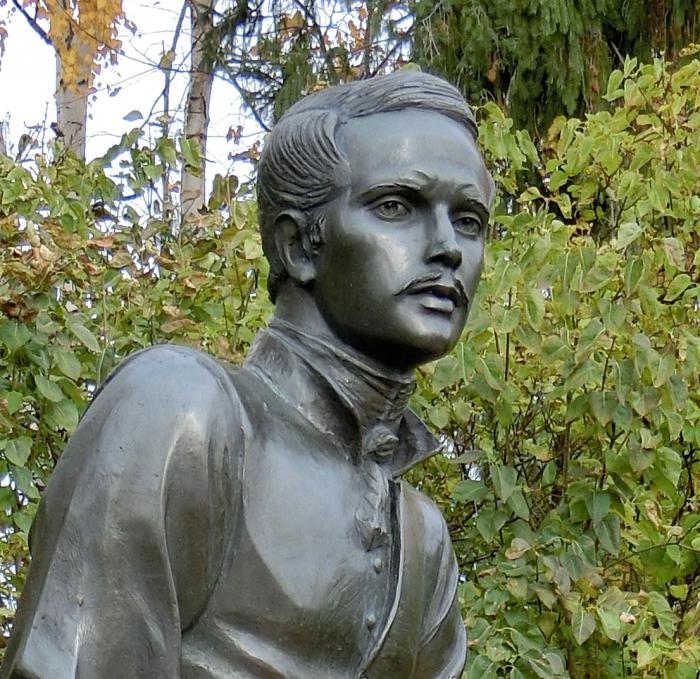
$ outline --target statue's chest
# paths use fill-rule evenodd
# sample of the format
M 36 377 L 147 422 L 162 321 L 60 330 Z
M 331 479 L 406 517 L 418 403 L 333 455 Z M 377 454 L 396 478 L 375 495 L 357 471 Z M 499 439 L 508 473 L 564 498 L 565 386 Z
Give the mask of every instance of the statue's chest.
M 358 667 L 378 648 L 390 624 L 397 600 L 401 557 L 400 488 L 392 481 L 386 481 L 387 494 L 378 512 L 387 534 L 369 548 L 363 544 L 357 518 L 373 489 L 363 478 L 360 468 L 344 457 L 320 432 L 301 431 L 277 421 L 249 440 L 241 470 L 237 519 L 232 527 L 222 573 L 208 611 L 222 620 L 235 621 L 236 626 L 255 630 L 256 635 L 310 662 L 327 664 L 332 657 L 339 668 Z

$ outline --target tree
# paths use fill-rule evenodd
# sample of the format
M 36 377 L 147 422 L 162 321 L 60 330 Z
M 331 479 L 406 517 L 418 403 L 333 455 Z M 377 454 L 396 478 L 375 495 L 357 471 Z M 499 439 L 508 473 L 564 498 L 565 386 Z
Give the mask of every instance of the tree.
M 22 3 L 18 0 L 12 0 L 14 9 L 21 13 L 41 39 L 56 50 L 56 84 L 55 95 L 57 111 L 57 134 L 63 138 L 66 147 L 80 158 L 85 158 L 87 103 L 95 75 L 100 72 L 102 62 L 115 60 L 120 43 L 117 37 L 117 26 L 121 23 L 129 25 L 124 15 L 121 0 L 29 0 Z M 7 31 L 0 24 L 0 56 L 2 51 L 2 43 Z
M 407 61 L 410 20 L 407 5 L 386 0 L 355 0 L 342 7 L 318 0 L 275 0 L 248 8 L 249 21 L 238 31 L 232 29 L 238 9 L 224 13 L 218 28 L 209 35 L 210 48 L 216 55 L 216 64 L 239 92 L 257 122 L 265 129 L 300 97 L 316 88 L 352 79 L 368 77 L 393 69 Z
M 451 0 L 435 4 L 426 0 L 419 0 L 411 5 L 415 12 L 415 59 L 421 64 L 440 73 L 457 84 L 472 103 L 494 100 L 512 117 L 518 127 L 524 127 L 538 135 L 545 135 L 550 123 L 558 115 L 577 116 L 600 107 L 605 84 L 613 68 L 620 67 L 626 55 L 647 61 L 663 52 L 672 63 L 676 61 L 680 50 L 700 37 L 700 5 L 686 0 L 645 0 L 637 2 L 610 0 Z

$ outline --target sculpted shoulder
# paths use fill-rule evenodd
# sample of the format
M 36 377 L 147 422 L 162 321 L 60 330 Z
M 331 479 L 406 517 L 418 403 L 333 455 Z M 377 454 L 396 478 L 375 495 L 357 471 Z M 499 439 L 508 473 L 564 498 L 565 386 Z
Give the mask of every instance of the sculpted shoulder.
M 204 421 L 209 420 L 233 396 L 229 369 L 209 355 L 191 348 L 174 345 L 158 345 L 140 351 L 126 358 L 110 375 L 97 392 L 90 410 L 106 407 L 115 407 L 125 414 L 130 411 L 145 414 L 152 424 L 165 425 L 182 418 Z

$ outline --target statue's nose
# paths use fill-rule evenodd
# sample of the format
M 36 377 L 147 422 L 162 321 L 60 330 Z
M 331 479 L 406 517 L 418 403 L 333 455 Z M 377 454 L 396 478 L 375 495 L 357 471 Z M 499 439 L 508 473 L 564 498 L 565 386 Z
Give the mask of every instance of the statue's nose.
M 441 262 L 454 269 L 458 268 L 462 261 L 462 252 L 458 244 L 454 227 L 448 211 L 440 207 L 435 210 L 432 217 L 427 254 L 427 258 L 429 262 Z

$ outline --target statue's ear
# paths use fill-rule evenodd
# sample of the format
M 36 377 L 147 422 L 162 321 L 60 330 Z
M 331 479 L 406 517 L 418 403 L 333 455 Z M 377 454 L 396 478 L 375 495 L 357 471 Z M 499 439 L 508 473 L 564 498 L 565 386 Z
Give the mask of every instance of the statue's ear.
M 275 236 L 277 252 L 284 265 L 289 277 L 302 285 L 308 284 L 315 279 L 316 271 L 312 250 L 307 230 L 307 215 L 299 210 L 289 209 L 279 214 L 275 222 Z

